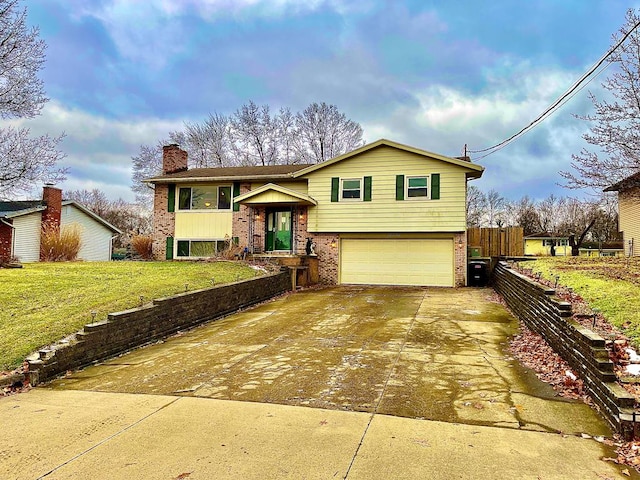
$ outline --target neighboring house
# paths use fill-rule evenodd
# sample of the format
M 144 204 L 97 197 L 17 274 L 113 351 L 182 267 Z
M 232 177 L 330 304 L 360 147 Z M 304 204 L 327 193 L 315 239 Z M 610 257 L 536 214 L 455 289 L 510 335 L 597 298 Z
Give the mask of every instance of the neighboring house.
M 551 247 L 555 245 L 555 256 L 571 256 L 571 248 L 569 245 L 568 237 L 564 236 L 554 236 L 549 233 L 539 233 L 524 237 L 524 252 L 525 256 L 551 256 Z
M 187 169 L 187 154 L 176 145 L 165 146 L 163 153 L 163 174 L 146 181 L 155 185 L 154 212 L 154 253 L 157 258 L 194 258 L 211 256 L 230 239 L 254 254 L 287 255 L 304 255 L 308 238 L 314 243 L 318 258 L 320 282 L 332 284 L 373 284 L 463 286 L 466 282 L 466 188 L 468 180 L 481 177 L 484 168 L 465 159 L 447 157 L 386 140 L 380 140 L 319 164 Z
M 625 256 L 624 249 L 624 243 L 620 241 L 615 241 L 611 242 L 605 242 L 601 243 L 591 242 L 585 242 L 579 249 L 580 256 L 586 256 L 590 257 L 597 256 L 609 256 L 620 257 Z
M 7 258 L 16 257 L 23 263 L 40 261 L 40 235 L 44 224 L 52 224 L 62 226 L 75 224 L 80 227 L 81 247 L 78 256 L 78 260 L 95 261 L 106 261 L 111 259 L 112 247 L 112 239 L 121 231 L 77 202 L 71 201 L 62 201 L 62 190 L 49 186 L 45 186 L 43 192 L 43 199 L 30 201 L 6 201 L 0 202 L 0 258 Z
M 604 192 L 618 192 L 618 215 L 619 231 L 623 233 L 624 250 L 626 255 L 631 256 L 640 256 L 640 171 L 605 189 Z

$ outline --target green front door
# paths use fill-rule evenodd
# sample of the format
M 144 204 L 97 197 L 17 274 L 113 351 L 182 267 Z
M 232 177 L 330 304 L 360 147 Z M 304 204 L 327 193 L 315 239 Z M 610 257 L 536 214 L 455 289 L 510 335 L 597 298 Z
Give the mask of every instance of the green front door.
M 292 213 L 290 208 L 285 210 L 275 210 L 267 212 L 266 233 L 266 242 L 265 251 L 291 251 L 292 247 Z

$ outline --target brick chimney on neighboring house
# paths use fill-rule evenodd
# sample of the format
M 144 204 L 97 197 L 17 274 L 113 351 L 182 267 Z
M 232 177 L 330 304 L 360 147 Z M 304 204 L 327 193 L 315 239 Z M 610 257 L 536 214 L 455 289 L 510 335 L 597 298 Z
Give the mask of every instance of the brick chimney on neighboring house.
M 163 146 L 163 167 L 162 174 L 168 174 L 175 173 L 187 170 L 188 155 L 186 151 L 182 150 L 177 144 L 171 144 L 169 145 Z
M 42 218 L 41 223 L 43 227 L 46 225 L 54 225 L 60 227 L 62 206 L 62 190 L 54 187 L 52 184 L 46 184 L 43 189 L 43 202 L 47 209 L 42 212 Z

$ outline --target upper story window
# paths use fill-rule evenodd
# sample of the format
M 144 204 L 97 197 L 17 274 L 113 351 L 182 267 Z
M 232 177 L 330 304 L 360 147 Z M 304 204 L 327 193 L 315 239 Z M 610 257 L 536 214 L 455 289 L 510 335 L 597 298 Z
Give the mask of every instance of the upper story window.
M 231 209 L 232 201 L 232 195 L 231 186 L 200 186 L 196 187 L 182 187 L 179 189 L 178 210 L 207 210 L 212 209 L 223 210 L 227 210 Z
M 396 175 L 396 200 L 400 201 L 410 199 L 440 200 L 440 173 L 433 173 L 429 175 L 412 176 Z
M 407 189 L 406 194 L 407 198 L 423 198 L 428 197 L 428 176 L 409 176 L 406 183 Z
M 349 178 L 331 177 L 331 202 L 348 201 L 346 202 L 361 200 L 359 201 L 370 202 L 372 199 L 372 176 L 365 176 L 361 178 Z
M 362 192 L 361 183 L 361 178 L 355 179 L 341 179 L 341 199 L 350 200 L 360 200 Z

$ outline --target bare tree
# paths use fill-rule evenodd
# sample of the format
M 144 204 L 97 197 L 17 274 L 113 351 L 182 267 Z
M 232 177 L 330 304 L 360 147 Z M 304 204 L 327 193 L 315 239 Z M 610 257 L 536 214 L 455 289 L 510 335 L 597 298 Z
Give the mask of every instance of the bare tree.
M 270 113 L 269 105 L 258 106 L 252 101 L 244 105 L 231 116 L 231 129 L 232 147 L 238 161 L 243 165 L 270 165 L 277 164 L 278 145 L 277 126 Z
M 513 208 L 515 219 L 514 224 L 523 228 L 523 234 L 526 236 L 541 232 L 540 222 L 540 218 L 535 204 L 527 195 L 513 204 Z
M 162 148 L 165 142 L 160 140 L 156 145 L 141 145 L 139 154 L 132 158 L 133 162 L 132 173 L 132 189 L 135 194 L 136 202 L 140 205 L 147 205 L 151 204 L 153 197 L 153 186 L 142 181 L 145 179 L 153 177 L 162 173 L 162 158 L 163 152 Z
M 181 138 L 179 133 L 175 132 L 169 136 L 188 151 L 191 166 L 196 168 L 205 167 L 218 167 L 229 166 L 231 162 L 230 121 L 228 117 L 217 113 L 213 113 L 202 123 L 185 123 L 185 129 Z
M 592 240 L 599 243 L 617 241 L 622 239 L 618 230 L 618 203 L 615 195 L 607 194 L 603 194 L 598 201 L 598 208 L 595 213 L 595 222 L 591 230 L 591 234 Z
M 590 132 L 582 136 L 593 149 L 583 148 L 580 153 L 572 156 L 572 172 L 560 172 L 569 188 L 580 188 L 589 187 L 601 189 L 618 181 L 627 176 L 640 170 L 640 32 L 635 27 L 640 21 L 640 17 L 634 9 L 628 9 L 626 17 L 626 21 L 617 34 L 613 34 L 613 41 L 616 45 L 622 37 L 631 31 L 629 37 L 610 55 L 609 60 L 616 68 L 613 74 L 602 83 L 602 87 L 612 96 L 614 100 L 599 99 L 591 92 L 590 97 L 595 110 L 594 115 L 576 116 L 591 123 Z
M 39 37 L 38 27 L 28 29 L 26 23 L 27 10 L 19 8 L 19 0 L 0 0 L 0 119 L 31 118 L 39 114 L 46 100 L 42 82 L 37 76 L 45 61 L 45 43 Z M 57 163 L 65 157 L 57 148 L 64 135 L 55 138 L 48 135 L 31 138 L 29 129 L 8 127 L 0 129 L 0 197 L 7 198 L 19 193 L 31 191 L 35 183 L 46 181 L 56 182 L 64 179 L 65 170 L 56 167 Z
M 494 226 L 501 227 L 504 225 L 505 201 L 504 197 L 501 196 L 499 192 L 492 188 L 486 195 L 487 203 L 487 220 L 490 227 Z
M 281 108 L 275 119 L 276 123 L 279 148 L 278 158 L 280 163 L 285 164 L 294 164 L 302 162 L 296 155 L 295 144 L 295 117 L 289 108 Z
M 213 112 L 203 123 L 185 123 L 184 131 L 176 131 L 168 133 L 168 141 L 178 144 L 189 153 L 189 168 L 289 164 L 318 162 L 340 155 L 363 145 L 362 132 L 360 125 L 350 120 L 333 105 L 313 103 L 301 113 L 293 114 L 289 108 L 282 108 L 273 116 L 268 105 L 258 106 L 251 100 L 229 117 Z M 161 141 L 154 145 L 141 145 L 139 154 L 133 158 L 132 188 L 136 195 L 136 201 L 142 205 L 150 203 L 153 189 L 141 180 L 160 174 L 162 170 L 162 147 L 167 141 Z
M 466 215 L 468 227 L 481 227 L 483 218 L 486 214 L 487 206 L 487 202 L 486 195 L 477 187 L 472 185 L 468 187 L 467 192 Z
M 363 130 L 357 122 L 347 119 L 344 113 L 340 113 L 337 107 L 323 102 L 310 104 L 305 110 L 297 114 L 295 120 L 295 134 L 298 157 L 302 163 L 319 163 L 355 149 L 363 145 Z

